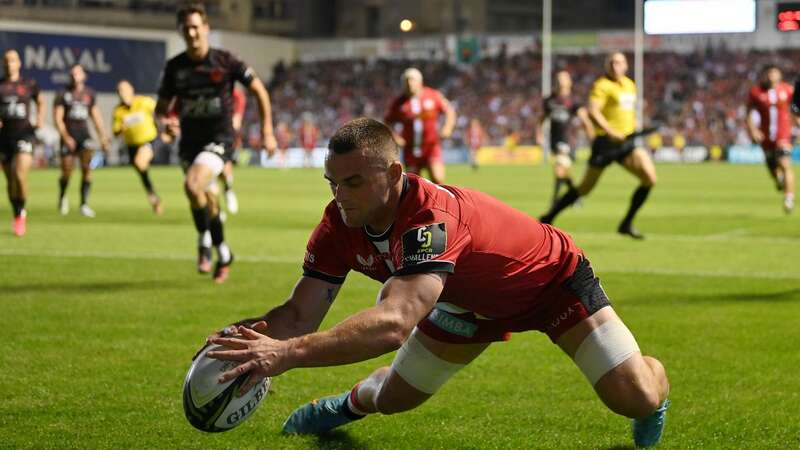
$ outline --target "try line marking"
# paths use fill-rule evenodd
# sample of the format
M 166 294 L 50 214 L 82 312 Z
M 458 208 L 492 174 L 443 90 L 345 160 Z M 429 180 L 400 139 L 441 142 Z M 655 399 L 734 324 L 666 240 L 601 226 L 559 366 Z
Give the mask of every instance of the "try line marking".
M 650 268 L 634 269 L 619 268 L 599 270 L 597 274 L 601 276 L 605 274 L 641 274 L 700 277 L 709 278 L 744 278 L 790 280 L 800 280 L 800 273 L 756 271 L 701 270 Z M 189 254 L 161 253 L 139 253 L 92 251 L 50 251 L 15 249 L 0 249 L 0 256 L 27 256 L 61 258 L 89 258 L 112 259 L 143 260 L 195 261 L 194 255 Z M 253 256 L 237 255 L 237 261 L 241 261 L 253 263 L 296 263 L 298 267 L 302 265 L 303 257 Z

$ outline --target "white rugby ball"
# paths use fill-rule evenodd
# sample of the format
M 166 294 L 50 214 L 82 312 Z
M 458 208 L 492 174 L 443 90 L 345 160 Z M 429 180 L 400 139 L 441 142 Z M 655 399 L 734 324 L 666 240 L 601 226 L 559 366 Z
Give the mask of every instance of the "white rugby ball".
M 227 349 L 218 345 L 208 345 L 194 360 L 185 378 L 183 388 L 183 403 L 185 415 L 189 422 L 197 429 L 207 432 L 217 432 L 226 431 L 235 427 L 240 424 L 252 414 L 266 397 L 270 383 L 270 378 L 264 379 L 241 397 L 237 396 L 239 388 L 248 378 L 249 373 L 244 374 L 233 380 L 221 384 L 217 382 L 221 374 L 239 365 L 239 362 L 215 360 L 206 356 L 209 351 Z

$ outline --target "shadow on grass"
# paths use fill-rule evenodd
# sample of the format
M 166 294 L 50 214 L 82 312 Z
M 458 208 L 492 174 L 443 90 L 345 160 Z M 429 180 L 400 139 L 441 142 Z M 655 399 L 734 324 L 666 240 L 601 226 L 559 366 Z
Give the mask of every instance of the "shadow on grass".
M 348 450 L 352 449 L 357 450 L 368 449 L 367 445 L 355 439 L 345 430 L 334 430 L 324 434 L 313 436 L 303 436 L 304 440 L 308 438 L 307 442 L 312 446 L 319 449 L 332 450 L 340 449 L 344 450 Z M 281 435 L 285 438 L 297 439 L 302 437 L 296 435 Z
M 174 282 L 144 280 L 136 281 L 127 280 L 123 281 L 103 281 L 83 283 L 77 284 L 60 282 L 47 282 L 3 287 L 4 294 L 12 295 L 18 294 L 83 293 L 109 293 L 123 291 L 155 291 L 165 289 L 173 289 L 179 286 Z
M 628 444 L 626 445 L 617 445 L 609 447 L 605 450 L 633 450 L 636 448 L 632 445 Z
M 730 301 L 743 302 L 774 301 L 800 301 L 800 288 L 796 288 L 786 290 L 771 292 L 735 292 L 718 294 L 698 295 L 693 295 L 686 298 L 686 302 L 692 303 L 697 302 L 732 302 Z

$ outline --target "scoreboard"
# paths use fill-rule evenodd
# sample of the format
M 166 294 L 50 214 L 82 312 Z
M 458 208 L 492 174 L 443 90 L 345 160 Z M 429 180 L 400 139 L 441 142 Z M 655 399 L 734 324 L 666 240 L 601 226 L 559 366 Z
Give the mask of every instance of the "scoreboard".
M 781 3 L 777 5 L 776 12 L 776 26 L 779 31 L 791 31 L 800 30 L 800 2 L 791 2 L 789 3 Z

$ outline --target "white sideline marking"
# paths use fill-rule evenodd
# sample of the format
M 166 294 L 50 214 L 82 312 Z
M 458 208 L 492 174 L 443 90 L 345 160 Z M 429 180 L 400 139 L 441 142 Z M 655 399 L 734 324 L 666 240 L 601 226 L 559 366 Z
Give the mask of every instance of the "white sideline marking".
M 781 244 L 800 245 L 800 238 L 786 237 L 762 236 L 746 235 L 747 230 L 737 229 L 708 235 L 655 234 L 657 233 L 646 233 L 646 241 L 665 242 L 732 242 L 752 244 Z M 611 238 L 630 239 L 613 232 L 579 232 L 568 232 L 572 237 L 587 239 L 607 239 Z
M 653 268 L 655 269 L 605 269 L 596 271 L 598 275 L 609 274 L 642 274 L 699 277 L 710 278 L 716 277 L 727 278 L 745 278 L 795 280 L 800 280 L 800 273 L 744 271 L 712 270 L 682 270 Z M 91 258 L 114 259 L 195 261 L 194 256 L 186 254 L 154 253 L 150 254 L 92 251 L 88 252 L 80 251 L 52 251 L 44 252 L 36 250 L 12 249 L 0 249 L 0 256 L 26 256 L 68 258 Z M 237 256 L 237 261 L 242 261 L 256 263 L 297 263 L 299 267 L 302 263 L 302 257 L 293 258 L 289 257 L 254 256 Z
M 195 261 L 196 257 L 189 254 L 155 253 L 138 253 L 91 251 L 48 251 L 17 249 L 0 249 L 0 255 L 5 256 L 27 256 L 46 257 L 69 258 L 90 258 L 113 259 L 153 260 Z M 284 257 L 258 256 L 240 256 L 236 255 L 236 261 L 240 261 L 260 263 L 289 263 L 296 262 L 299 266 L 303 260 L 302 255 L 296 258 Z

